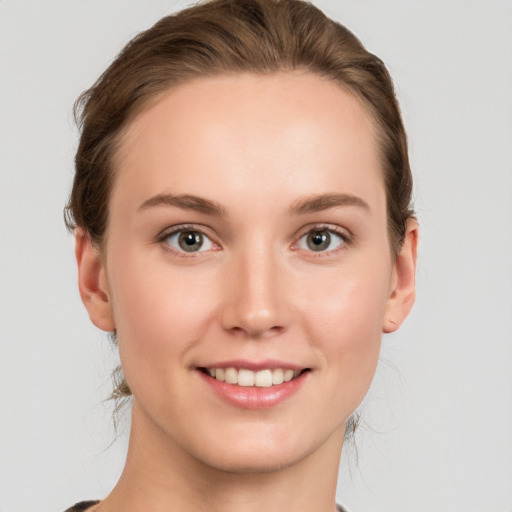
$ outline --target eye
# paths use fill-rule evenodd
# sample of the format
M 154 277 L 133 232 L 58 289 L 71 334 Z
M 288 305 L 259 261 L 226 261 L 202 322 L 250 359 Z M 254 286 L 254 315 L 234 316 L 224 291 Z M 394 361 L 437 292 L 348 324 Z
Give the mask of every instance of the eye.
M 300 249 L 317 252 L 323 252 L 335 250 L 346 243 L 346 238 L 332 230 L 326 229 L 315 229 L 309 231 L 299 239 L 298 246 Z
M 176 231 L 165 236 L 162 241 L 173 249 L 178 252 L 185 252 L 189 253 L 198 252 L 202 252 L 210 250 L 213 248 L 213 242 L 202 232 L 195 230 L 184 229 L 182 230 Z

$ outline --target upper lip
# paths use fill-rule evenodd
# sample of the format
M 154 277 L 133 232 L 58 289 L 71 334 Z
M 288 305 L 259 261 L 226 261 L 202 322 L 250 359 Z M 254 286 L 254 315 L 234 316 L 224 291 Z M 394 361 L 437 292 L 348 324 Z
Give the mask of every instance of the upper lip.
M 226 360 L 197 366 L 200 368 L 204 368 L 208 369 L 215 368 L 226 368 L 233 367 L 239 369 L 245 369 L 254 371 L 258 371 L 266 369 L 275 369 L 279 368 L 282 369 L 303 370 L 309 367 L 306 366 L 279 360 L 272 359 L 259 361 L 251 361 L 239 359 L 232 360 Z

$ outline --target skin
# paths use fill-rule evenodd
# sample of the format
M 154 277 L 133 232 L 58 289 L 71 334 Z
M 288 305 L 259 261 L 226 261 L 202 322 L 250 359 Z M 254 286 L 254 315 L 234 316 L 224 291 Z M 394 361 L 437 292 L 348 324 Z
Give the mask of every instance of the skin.
M 333 511 L 338 467 L 346 421 L 364 397 L 375 372 L 383 332 L 395 331 L 408 314 L 414 300 L 417 224 L 410 219 L 403 247 L 394 260 L 388 239 L 385 192 L 372 121 L 361 103 L 334 83 L 312 74 L 297 71 L 267 75 L 232 75 L 200 79 L 175 87 L 153 102 L 132 121 L 124 135 L 116 161 L 118 172 L 109 207 L 110 215 L 105 244 L 100 254 L 83 230 L 77 229 L 76 241 L 80 294 L 94 324 L 105 331 L 117 330 L 124 373 L 133 393 L 132 429 L 127 461 L 120 482 L 96 510 L 105 511 L 173 510 L 256 511 Z M 234 358 L 257 362 L 274 358 L 310 369 L 299 392 L 270 409 L 247 410 L 225 402 L 205 384 L 196 367 Z M 199 252 L 186 253 L 165 233 L 183 225 L 208 237 Z M 216 204 L 221 212 L 198 211 L 188 205 L 162 204 L 157 198 L 165 194 L 198 196 Z M 326 250 L 313 251 L 306 241 L 311 230 L 328 230 L 332 239 Z M 312 199 L 330 193 L 322 207 Z

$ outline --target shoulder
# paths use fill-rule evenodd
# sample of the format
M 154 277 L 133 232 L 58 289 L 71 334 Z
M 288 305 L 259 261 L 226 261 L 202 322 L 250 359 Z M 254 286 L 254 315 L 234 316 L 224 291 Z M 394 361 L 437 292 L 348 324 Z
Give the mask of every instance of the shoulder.
M 73 506 L 67 509 L 65 512 L 82 512 L 86 510 L 90 507 L 100 502 L 98 501 L 100 500 L 91 500 L 87 501 L 84 501 L 77 503 Z

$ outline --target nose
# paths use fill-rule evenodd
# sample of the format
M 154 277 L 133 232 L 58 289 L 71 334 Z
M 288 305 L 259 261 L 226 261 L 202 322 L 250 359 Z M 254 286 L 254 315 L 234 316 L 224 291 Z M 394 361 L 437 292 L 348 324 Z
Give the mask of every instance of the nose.
M 224 329 L 235 335 L 252 339 L 272 337 L 285 331 L 288 323 L 286 292 L 283 269 L 279 262 L 277 256 L 267 249 L 263 248 L 259 251 L 247 252 L 234 258 L 228 268 L 226 268 L 224 288 L 226 292 L 222 313 L 222 324 Z

